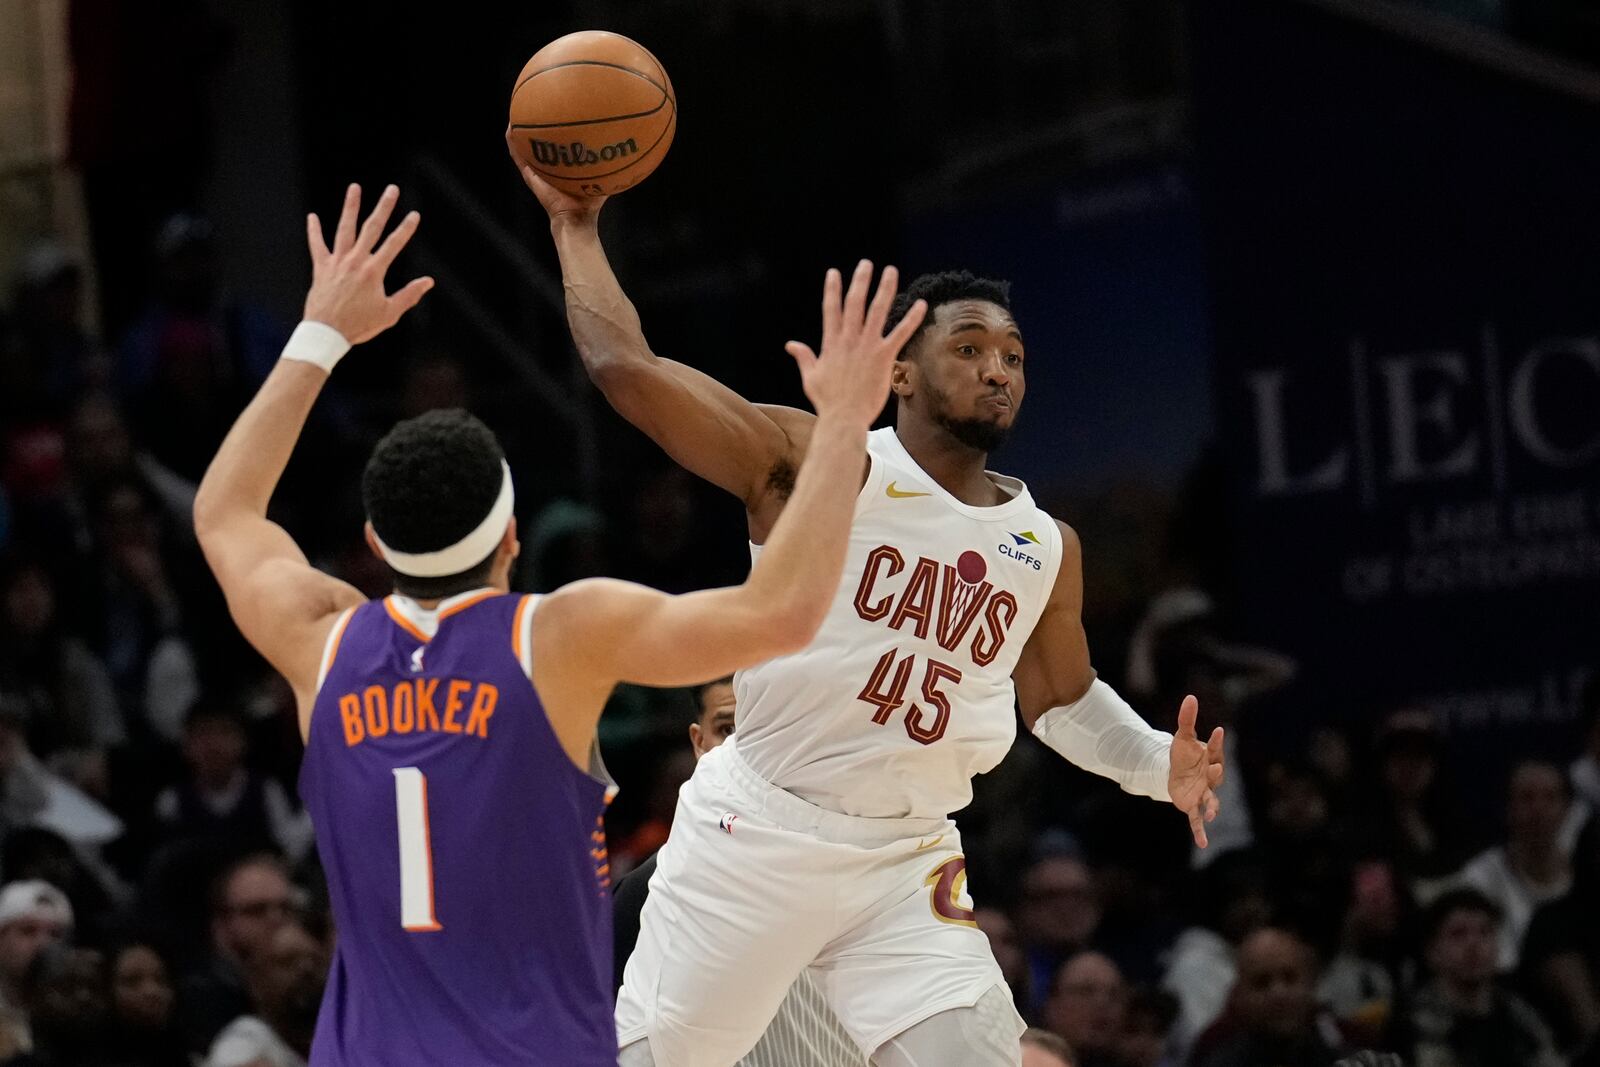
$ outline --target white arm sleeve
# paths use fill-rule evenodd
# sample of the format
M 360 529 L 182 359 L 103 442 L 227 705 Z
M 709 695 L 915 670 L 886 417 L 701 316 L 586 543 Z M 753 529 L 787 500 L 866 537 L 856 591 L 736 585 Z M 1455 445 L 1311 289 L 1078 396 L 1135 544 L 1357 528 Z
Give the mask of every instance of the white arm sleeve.
M 1051 709 L 1037 719 L 1032 730 L 1035 736 L 1070 762 L 1086 770 L 1118 782 L 1124 791 L 1160 800 L 1170 800 L 1168 789 L 1172 735 L 1149 726 L 1109 685 L 1097 678 L 1083 697 L 1072 704 Z

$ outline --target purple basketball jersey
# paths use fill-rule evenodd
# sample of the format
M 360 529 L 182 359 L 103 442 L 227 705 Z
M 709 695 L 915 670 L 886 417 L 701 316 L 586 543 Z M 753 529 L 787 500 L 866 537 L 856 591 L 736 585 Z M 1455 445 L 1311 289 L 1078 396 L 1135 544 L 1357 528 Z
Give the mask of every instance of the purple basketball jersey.
M 330 644 L 332 659 L 314 705 L 300 784 L 329 884 L 338 940 L 311 1055 L 312 1067 L 418 1064 L 616 1067 L 617 1049 L 611 1003 L 612 940 L 608 869 L 602 824 L 608 786 L 574 766 L 560 745 L 524 668 L 534 598 L 479 592 L 444 601 L 431 638 L 393 597 L 356 607 Z

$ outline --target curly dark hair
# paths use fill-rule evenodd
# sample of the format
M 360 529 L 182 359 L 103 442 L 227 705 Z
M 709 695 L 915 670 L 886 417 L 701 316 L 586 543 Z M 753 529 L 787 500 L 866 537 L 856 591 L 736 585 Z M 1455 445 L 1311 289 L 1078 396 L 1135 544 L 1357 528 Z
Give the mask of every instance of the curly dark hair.
M 492 508 L 501 490 L 503 450 L 487 425 L 461 409 L 432 411 L 397 424 L 375 447 L 362 476 L 362 498 L 366 513 L 381 541 L 397 551 L 416 553 L 435 551 L 453 544 L 475 529 Z M 392 571 L 396 592 L 419 599 L 438 599 L 485 584 L 494 556 L 493 551 L 483 561 L 456 575 L 422 579 Z
M 890 312 L 886 328 L 892 330 L 903 318 L 917 299 L 927 300 L 928 314 L 902 350 L 898 358 L 906 358 L 917 340 L 932 321 L 934 313 L 940 305 L 959 300 L 979 300 L 995 304 L 1007 311 L 1011 310 L 1009 281 L 984 278 L 963 269 L 920 275 L 898 294 Z

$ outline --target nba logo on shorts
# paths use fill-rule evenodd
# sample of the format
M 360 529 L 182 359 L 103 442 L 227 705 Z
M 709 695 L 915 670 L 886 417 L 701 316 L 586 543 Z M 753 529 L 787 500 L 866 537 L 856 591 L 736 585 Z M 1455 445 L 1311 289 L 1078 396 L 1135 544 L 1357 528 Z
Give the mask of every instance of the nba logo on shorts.
M 733 824 L 739 817 L 736 813 L 730 812 L 726 812 L 719 818 L 719 828 L 723 831 L 731 835 L 733 832 Z

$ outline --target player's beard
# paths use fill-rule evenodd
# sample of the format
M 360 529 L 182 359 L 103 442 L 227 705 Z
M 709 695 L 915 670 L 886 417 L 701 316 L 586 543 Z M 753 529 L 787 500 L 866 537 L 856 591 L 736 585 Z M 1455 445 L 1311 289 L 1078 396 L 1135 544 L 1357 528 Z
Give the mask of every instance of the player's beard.
M 979 418 L 958 418 L 951 414 L 948 396 L 930 383 L 924 383 L 924 388 L 929 394 L 932 401 L 930 413 L 934 422 L 962 444 L 986 454 L 999 449 L 1009 437 L 1011 428 L 991 419 Z

